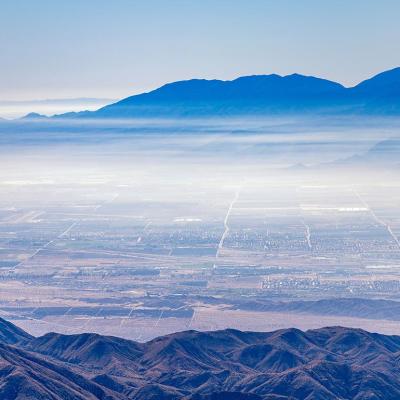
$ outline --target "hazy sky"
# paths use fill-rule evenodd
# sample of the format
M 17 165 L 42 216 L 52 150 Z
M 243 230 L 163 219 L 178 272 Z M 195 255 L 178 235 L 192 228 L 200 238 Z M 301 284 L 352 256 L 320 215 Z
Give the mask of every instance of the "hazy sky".
M 324 77 L 351 85 L 376 73 L 400 65 L 400 0 L 126 0 L 0 0 L 0 100 L 9 100 L 78 97 L 106 97 L 117 98 L 156 87 L 166 82 L 194 77 L 231 79 L 241 75 L 272 73 L 287 74 L 295 72 Z

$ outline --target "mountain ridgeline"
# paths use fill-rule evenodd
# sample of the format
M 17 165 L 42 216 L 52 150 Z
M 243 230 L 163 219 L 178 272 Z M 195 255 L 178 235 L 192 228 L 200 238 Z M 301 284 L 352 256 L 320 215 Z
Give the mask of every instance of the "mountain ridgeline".
M 297 329 L 285 329 L 267 333 L 230 330 L 207 332 L 185 331 L 161 337 L 145 343 L 140 343 L 119 338 L 87 333 L 71 335 L 52 333 L 39 337 L 33 337 L 0 318 L 0 398 L 7 400 L 84 400 L 251 400 L 356 400 L 375 399 L 396 400 L 400 398 L 400 337 L 376 334 L 357 329 L 337 327 L 323 328 L 304 332 Z
M 338 83 L 314 77 L 295 74 L 285 76 L 273 75 L 260 75 L 241 77 L 231 81 L 195 79 L 170 83 L 150 92 L 132 96 L 92 112 L 69 113 L 57 117 L 70 118 L 116 118 L 161 117 L 159 118 L 218 116 L 259 116 L 297 114 L 346 115 L 363 114 L 386 115 L 400 115 L 400 67 L 381 73 L 351 88 L 347 88 Z

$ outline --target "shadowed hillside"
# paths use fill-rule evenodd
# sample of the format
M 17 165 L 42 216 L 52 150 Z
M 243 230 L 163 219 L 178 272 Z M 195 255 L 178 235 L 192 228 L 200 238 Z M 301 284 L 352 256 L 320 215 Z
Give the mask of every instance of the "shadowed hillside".
M 91 334 L 65 335 L 50 333 L 38 338 L 34 338 L 1 319 L 0 370 L 0 398 L 5 399 L 152 399 L 223 400 L 344 399 L 400 399 L 399 359 L 400 353 L 400 337 L 375 334 L 356 329 L 332 327 L 303 332 L 295 328 L 266 333 L 244 332 L 233 330 L 206 332 L 187 331 L 164 336 L 145 343 L 138 343 L 122 339 Z

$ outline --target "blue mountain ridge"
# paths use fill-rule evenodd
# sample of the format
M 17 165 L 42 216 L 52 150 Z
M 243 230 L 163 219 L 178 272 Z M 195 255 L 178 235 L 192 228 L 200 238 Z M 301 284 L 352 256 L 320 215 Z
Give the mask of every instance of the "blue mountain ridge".
M 149 92 L 131 96 L 92 112 L 69 113 L 55 117 L 72 118 L 96 118 L 181 117 L 262 115 L 296 114 L 300 113 L 334 115 L 368 114 L 385 115 L 400 115 L 400 67 L 379 74 L 350 88 L 329 80 L 297 74 L 282 76 L 276 74 L 245 76 L 229 81 L 217 80 L 195 79 L 170 83 Z

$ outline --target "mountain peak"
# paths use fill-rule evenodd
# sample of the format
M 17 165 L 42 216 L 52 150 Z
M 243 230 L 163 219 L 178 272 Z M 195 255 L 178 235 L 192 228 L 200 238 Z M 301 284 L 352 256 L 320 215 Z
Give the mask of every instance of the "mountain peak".
M 27 120 L 40 119 L 44 119 L 49 118 L 46 116 L 38 113 L 32 112 L 31 112 L 20 118 L 20 119 Z

